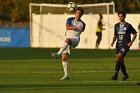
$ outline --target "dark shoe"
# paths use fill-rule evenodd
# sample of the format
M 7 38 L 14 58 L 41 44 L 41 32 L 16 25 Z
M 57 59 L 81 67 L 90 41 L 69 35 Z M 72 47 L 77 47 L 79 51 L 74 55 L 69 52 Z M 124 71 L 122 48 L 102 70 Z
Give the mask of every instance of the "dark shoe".
M 124 81 L 128 80 L 129 76 L 127 75 L 123 77 L 123 81 Z
M 116 76 L 115 74 L 112 78 L 112 80 L 117 80 L 118 78 L 117 74 Z

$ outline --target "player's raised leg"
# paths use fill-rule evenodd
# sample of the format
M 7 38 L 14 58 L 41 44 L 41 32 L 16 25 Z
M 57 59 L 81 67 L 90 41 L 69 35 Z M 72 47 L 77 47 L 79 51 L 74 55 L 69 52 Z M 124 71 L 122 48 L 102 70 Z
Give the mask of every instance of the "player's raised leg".
M 71 46 L 71 39 L 67 38 L 66 39 L 63 45 L 57 53 L 52 53 L 52 55 L 56 60 L 58 57 L 59 56 L 67 49 L 70 44 Z

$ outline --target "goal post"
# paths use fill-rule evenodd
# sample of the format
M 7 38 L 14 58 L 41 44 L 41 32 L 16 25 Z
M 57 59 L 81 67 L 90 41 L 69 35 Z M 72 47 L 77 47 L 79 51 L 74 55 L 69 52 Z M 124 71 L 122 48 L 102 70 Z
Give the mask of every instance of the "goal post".
M 61 47 L 65 33 L 66 29 L 65 25 L 66 23 L 67 18 L 68 18 L 75 15 L 74 14 L 69 12 L 66 10 L 67 6 L 68 5 L 58 4 L 39 4 L 31 3 L 30 6 L 30 14 L 30 46 L 33 47 L 39 47 L 54 48 Z M 110 48 L 110 43 L 111 35 L 113 35 L 113 26 L 115 22 L 115 10 L 114 3 L 112 2 L 110 3 L 92 4 L 88 4 L 78 5 L 79 7 L 83 7 L 85 11 L 84 16 L 83 14 L 82 20 L 86 23 L 86 27 L 85 31 L 81 34 L 81 40 L 79 46 L 76 48 L 95 48 L 96 36 L 96 24 L 99 18 L 99 16 L 98 16 L 100 13 L 103 14 L 103 22 L 105 25 L 105 31 L 103 31 L 103 39 L 101 43 L 100 48 L 106 49 Z

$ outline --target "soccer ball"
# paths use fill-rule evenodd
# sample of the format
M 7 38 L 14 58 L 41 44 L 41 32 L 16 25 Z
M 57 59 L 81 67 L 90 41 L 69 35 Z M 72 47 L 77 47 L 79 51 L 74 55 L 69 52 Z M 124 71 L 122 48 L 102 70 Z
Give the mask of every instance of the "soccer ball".
M 67 8 L 70 12 L 74 12 L 76 10 L 77 6 L 74 2 L 69 2 Z

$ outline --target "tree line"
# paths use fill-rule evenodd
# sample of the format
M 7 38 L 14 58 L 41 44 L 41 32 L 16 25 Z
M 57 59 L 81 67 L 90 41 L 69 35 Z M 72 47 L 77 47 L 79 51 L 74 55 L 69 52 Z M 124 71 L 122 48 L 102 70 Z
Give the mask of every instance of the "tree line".
M 76 3 L 79 4 L 88 4 L 103 3 L 107 3 L 113 1 L 113 0 L 0 0 L 0 21 L 4 21 L 7 20 L 12 22 L 23 21 L 29 21 L 29 3 L 41 3 L 58 4 L 66 4 L 71 1 Z M 128 13 L 140 13 L 140 0 L 114 0 L 115 5 L 116 13 L 119 10 L 124 10 Z

